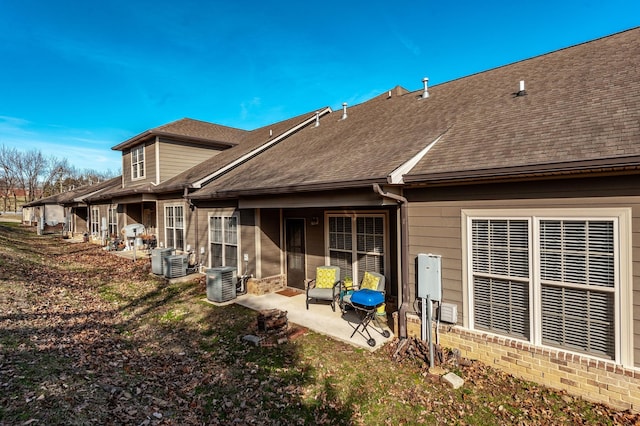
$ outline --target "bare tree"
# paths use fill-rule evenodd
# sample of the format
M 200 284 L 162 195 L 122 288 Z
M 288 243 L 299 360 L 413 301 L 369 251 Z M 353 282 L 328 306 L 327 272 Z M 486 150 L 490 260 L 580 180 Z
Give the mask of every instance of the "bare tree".
M 15 191 L 18 178 L 15 164 L 15 160 L 19 154 L 15 148 L 9 148 L 3 145 L 0 148 L 0 195 L 2 198 L 5 212 L 11 210 L 11 197 L 13 194 L 14 204 L 14 211 L 17 210 L 17 203 Z
M 42 184 L 42 196 L 48 196 L 64 192 L 67 188 L 65 184 L 68 179 L 73 177 L 75 171 L 69 164 L 67 158 L 59 159 L 55 157 L 50 157 L 47 162 L 46 172 Z
M 25 192 L 28 201 L 30 202 L 35 200 L 38 194 L 39 180 L 41 176 L 45 173 L 47 165 L 47 161 L 41 151 L 33 149 L 17 156 L 16 161 L 16 165 L 18 173 L 18 183 Z
M 11 205 L 11 196 L 13 195 L 13 206 L 16 211 L 19 203 L 16 197 L 16 191 L 21 189 L 25 195 L 24 202 L 30 202 L 39 197 L 52 195 L 85 185 L 98 183 L 116 176 L 114 172 L 101 172 L 91 169 L 79 170 L 71 166 L 66 158 L 60 159 L 54 156 L 46 157 L 39 150 L 35 149 L 26 152 L 0 145 L 0 195 L 4 204 L 4 210 L 8 210 Z

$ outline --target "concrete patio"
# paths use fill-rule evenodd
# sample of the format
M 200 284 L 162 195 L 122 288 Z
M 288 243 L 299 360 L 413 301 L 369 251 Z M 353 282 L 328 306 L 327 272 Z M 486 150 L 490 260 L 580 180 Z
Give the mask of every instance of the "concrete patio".
M 288 295 L 294 293 L 289 290 L 278 293 L 272 293 L 259 296 L 248 294 L 237 297 L 233 302 L 256 311 L 271 309 L 279 309 L 287 312 L 288 321 L 307 328 L 313 331 L 361 348 L 373 351 L 377 350 L 394 337 L 393 333 L 387 324 L 387 316 L 377 316 L 376 320 L 367 327 L 376 344 L 372 347 L 367 344 L 368 336 L 362 334 L 358 331 L 351 337 L 360 320 L 356 311 L 349 310 L 343 315 L 337 305 L 336 312 L 333 312 L 328 302 L 320 301 L 316 303 L 310 303 L 309 310 L 306 309 L 305 302 L 306 297 L 304 293 Z M 376 330 L 382 330 L 389 330 L 390 337 L 386 338 Z

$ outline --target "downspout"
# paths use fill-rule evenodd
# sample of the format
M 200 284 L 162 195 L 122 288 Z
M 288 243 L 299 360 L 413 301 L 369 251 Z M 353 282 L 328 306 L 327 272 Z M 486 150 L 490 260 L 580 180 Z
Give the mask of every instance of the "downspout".
M 400 207 L 401 229 L 401 269 L 402 291 L 402 300 L 398 315 L 398 325 L 399 327 L 398 334 L 400 338 L 407 338 L 407 329 L 406 314 L 410 304 L 409 299 L 410 295 L 408 261 L 409 244 L 408 231 L 408 224 L 407 199 L 402 196 L 386 192 L 382 190 L 379 184 L 373 183 L 373 190 L 383 197 L 392 199 L 397 201 Z
M 198 222 L 198 213 L 197 206 L 195 206 L 190 198 L 188 198 L 188 187 L 185 186 L 183 194 L 183 197 L 186 201 L 188 205 L 190 210 L 195 213 L 195 222 L 194 226 L 195 238 L 195 245 L 194 249 L 197 253 L 196 258 L 199 264 L 201 260 L 200 257 L 199 245 Z M 186 238 L 186 231 L 185 236 Z

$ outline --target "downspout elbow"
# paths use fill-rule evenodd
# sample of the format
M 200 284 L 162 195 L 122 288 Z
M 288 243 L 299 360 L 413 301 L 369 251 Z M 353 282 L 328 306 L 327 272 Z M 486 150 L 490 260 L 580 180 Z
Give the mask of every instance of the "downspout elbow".
M 409 241 L 408 234 L 408 219 L 407 204 L 408 200 L 404 197 L 399 195 L 386 192 L 383 191 L 379 184 L 373 183 L 373 190 L 381 196 L 395 200 L 399 203 L 401 224 L 401 248 L 400 252 L 401 262 L 402 298 L 398 313 L 398 334 L 400 338 L 407 338 L 407 327 L 406 314 L 409 308 L 410 304 L 409 298 L 410 294 L 408 264 Z

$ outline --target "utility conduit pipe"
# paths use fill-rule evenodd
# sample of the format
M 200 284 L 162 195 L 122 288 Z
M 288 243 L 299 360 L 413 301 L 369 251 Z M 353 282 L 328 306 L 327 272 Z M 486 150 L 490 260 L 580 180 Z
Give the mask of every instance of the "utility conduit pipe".
M 383 197 L 392 199 L 398 202 L 400 208 L 401 230 L 401 270 L 402 292 L 402 299 L 398 314 L 398 334 L 400 338 L 407 338 L 407 326 L 406 315 L 409 305 L 410 292 L 409 283 L 408 260 L 409 243 L 408 232 L 408 224 L 407 199 L 402 196 L 386 192 L 382 190 L 379 184 L 373 183 L 373 190 Z

